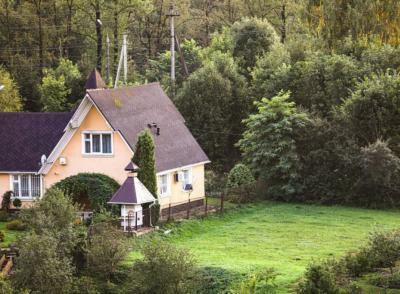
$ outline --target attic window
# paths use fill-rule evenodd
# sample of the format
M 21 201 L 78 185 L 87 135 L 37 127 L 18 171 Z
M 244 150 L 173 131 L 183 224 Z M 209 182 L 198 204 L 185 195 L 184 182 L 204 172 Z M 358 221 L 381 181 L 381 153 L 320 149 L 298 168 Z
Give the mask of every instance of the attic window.
M 84 132 L 82 135 L 82 153 L 88 155 L 109 155 L 113 153 L 112 134 L 111 132 Z

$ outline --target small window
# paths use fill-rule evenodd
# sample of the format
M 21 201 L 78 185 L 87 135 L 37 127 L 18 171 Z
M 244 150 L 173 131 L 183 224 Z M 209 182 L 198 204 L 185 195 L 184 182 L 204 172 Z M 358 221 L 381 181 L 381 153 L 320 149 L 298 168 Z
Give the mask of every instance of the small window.
M 112 134 L 110 133 L 92 132 L 94 133 L 84 133 L 83 136 L 83 153 L 86 154 L 112 154 Z
M 187 189 L 188 185 L 192 185 L 191 170 L 187 169 L 188 170 L 183 170 L 181 171 L 181 175 L 182 189 L 185 190 Z
M 169 179 L 168 174 L 164 174 L 166 175 L 160 175 L 159 178 L 159 192 L 160 196 L 167 196 L 169 192 Z
M 26 198 L 30 198 L 39 197 L 41 194 L 41 182 L 40 177 L 39 175 L 23 174 L 21 175 L 13 175 L 12 178 L 12 185 L 13 195 L 16 197 Z

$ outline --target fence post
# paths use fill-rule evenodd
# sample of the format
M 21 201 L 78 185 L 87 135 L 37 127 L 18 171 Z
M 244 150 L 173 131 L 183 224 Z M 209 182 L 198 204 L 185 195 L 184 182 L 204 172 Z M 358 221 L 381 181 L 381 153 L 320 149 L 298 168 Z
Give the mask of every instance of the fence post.
M 207 211 L 208 207 L 207 209 L 208 204 L 208 200 L 206 195 L 205 198 L 205 216 L 207 216 Z
M 135 215 L 135 231 L 137 231 L 137 213 L 138 213 L 136 210 Z
M 189 197 L 187 212 L 187 219 L 189 219 L 190 215 L 190 210 L 191 204 L 190 199 Z
M 223 213 L 224 205 L 224 192 L 222 192 L 221 195 L 221 201 L 220 208 L 220 212 Z
M 171 203 L 169 203 L 168 212 L 168 222 L 171 218 Z

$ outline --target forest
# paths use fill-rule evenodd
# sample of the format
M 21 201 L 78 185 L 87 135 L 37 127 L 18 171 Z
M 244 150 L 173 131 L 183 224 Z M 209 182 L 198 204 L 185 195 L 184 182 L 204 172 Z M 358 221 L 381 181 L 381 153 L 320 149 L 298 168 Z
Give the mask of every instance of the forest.
M 331 0 L 184 0 L 172 2 L 160 0 L 0 0 L 0 84 L 8 91 L 0 90 L 0 111 L 70 111 L 84 95 L 84 84 L 88 73 L 96 67 L 109 85 L 113 85 L 120 53 L 123 34 L 127 36 L 128 84 L 133 85 L 159 81 L 184 116 L 189 128 L 211 159 L 213 174 L 224 174 L 239 162 L 246 164 L 260 184 L 263 197 L 276 200 L 344 204 L 373 207 L 391 207 L 400 205 L 400 77 L 397 71 L 400 65 L 400 3 L 395 0 Z M 172 83 L 170 77 L 170 20 L 168 16 L 171 4 L 175 4 L 176 56 L 176 82 Z

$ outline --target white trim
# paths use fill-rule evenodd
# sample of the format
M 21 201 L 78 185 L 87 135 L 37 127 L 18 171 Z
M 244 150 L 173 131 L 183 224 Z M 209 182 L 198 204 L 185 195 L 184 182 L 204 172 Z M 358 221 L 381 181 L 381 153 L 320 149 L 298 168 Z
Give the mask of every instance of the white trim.
M 19 194 L 20 195 L 11 197 L 11 199 L 19 198 L 22 201 L 30 201 L 34 200 L 39 199 L 42 197 L 44 191 L 43 182 L 43 177 L 41 174 L 33 173 L 10 173 L 9 176 L 9 190 L 14 192 L 14 177 L 18 175 L 18 180 Z M 29 196 L 21 196 L 21 185 L 22 187 L 21 180 L 21 175 L 30 175 L 29 179 L 28 177 L 28 182 Z M 32 176 L 39 176 L 39 195 L 37 196 L 32 196 Z
M 86 157 L 96 156 L 107 157 L 112 157 L 114 154 L 114 133 L 111 131 L 95 131 L 85 130 L 81 132 L 81 154 Z M 87 153 L 85 150 L 85 144 L 86 142 L 85 135 L 89 134 L 90 136 L 90 145 L 91 145 L 90 149 L 93 150 L 93 139 L 92 135 L 94 134 L 96 135 L 100 135 L 100 152 L 93 152 Z M 102 135 L 105 135 L 103 134 L 110 135 L 111 137 L 111 153 L 103 153 L 103 146 Z
M 171 194 L 171 174 L 169 173 L 163 173 L 165 174 L 157 175 L 157 193 L 160 198 L 166 198 L 170 196 Z M 161 177 L 162 177 L 165 176 L 167 177 L 167 188 L 165 193 L 161 193 Z
M 180 167 L 179 167 L 172 169 L 158 172 L 156 175 L 162 175 L 167 173 L 176 172 L 176 171 L 188 169 L 199 165 L 203 165 L 212 162 L 210 161 L 202 161 L 204 162 L 195 163 L 193 164 Z

